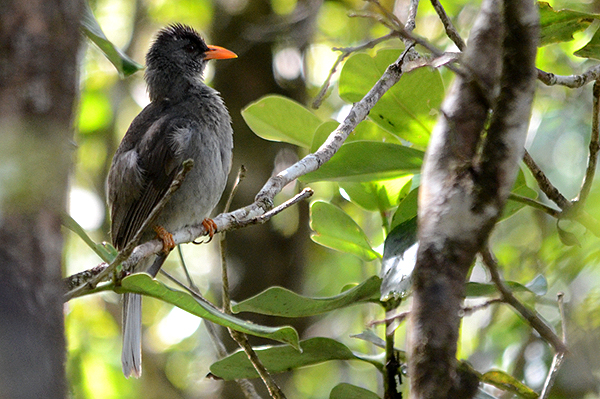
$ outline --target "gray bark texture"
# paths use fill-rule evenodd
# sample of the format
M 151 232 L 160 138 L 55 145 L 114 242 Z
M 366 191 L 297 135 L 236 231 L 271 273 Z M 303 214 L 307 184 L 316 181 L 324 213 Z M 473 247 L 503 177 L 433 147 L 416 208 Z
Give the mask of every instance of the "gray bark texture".
M 67 393 L 65 378 L 65 346 L 63 312 L 62 257 L 61 212 L 65 210 L 68 174 L 75 148 L 72 141 L 72 111 L 77 91 L 77 54 L 80 40 L 79 23 L 80 4 L 78 0 L 1 0 L 0 5 L 0 398 L 65 398 Z
M 504 206 L 517 174 L 528 126 L 536 76 L 535 61 L 538 27 L 537 7 L 532 0 L 484 0 L 461 61 L 471 75 L 469 79 L 458 76 L 442 106 L 441 115 L 432 136 L 426 157 L 419 197 L 419 248 L 416 267 L 413 276 L 414 292 L 409 331 L 411 399 L 472 398 L 478 385 L 477 378 L 467 371 L 457 368 L 456 352 L 465 282 L 476 255 L 485 243 Z

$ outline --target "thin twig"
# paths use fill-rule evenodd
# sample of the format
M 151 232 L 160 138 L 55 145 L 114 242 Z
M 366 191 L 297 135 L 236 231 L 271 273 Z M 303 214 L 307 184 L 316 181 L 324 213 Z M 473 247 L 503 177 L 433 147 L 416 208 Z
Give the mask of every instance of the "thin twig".
M 594 84 L 593 89 L 593 103 L 591 136 L 589 146 L 588 164 L 580 192 L 577 198 L 577 207 L 582 208 L 586 201 L 592 186 L 598 161 L 598 154 L 600 147 L 600 128 L 599 124 L 600 110 L 600 83 L 597 79 Z
M 509 200 L 511 200 L 525 204 L 534 208 L 540 210 L 553 217 L 558 218 L 562 215 L 562 212 L 540 202 L 530 198 L 519 195 L 514 193 L 509 193 Z
M 407 31 L 411 32 L 415 29 L 416 25 L 416 17 L 418 9 L 419 1 L 420 0 L 410 0 L 407 19 L 404 26 Z
M 543 171 L 539 167 L 535 162 L 526 149 L 525 151 L 523 160 L 532 173 L 542 191 L 549 199 L 556 203 L 563 212 L 569 211 L 573 204 L 565 197 L 559 191 L 550 181 Z
M 444 26 L 447 35 L 456 45 L 460 51 L 464 51 L 466 49 L 466 45 L 464 41 L 452 23 L 451 19 L 449 18 L 439 0 L 430 0 L 441 21 Z
M 127 244 L 124 249 L 120 251 L 113 261 L 102 271 L 94 276 L 92 280 L 68 292 L 64 297 L 66 301 L 82 295 L 87 291 L 94 288 L 98 283 L 102 281 L 111 273 L 115 270 L 117 266 L 125 262 L 135 250 L 140 240 L 142 235 L 147 229 L 154 222 L 168 202 L 173 194 L 177 191 L 183 182 L 187 174 L 192 168 L 194 164 L 193 160 L 189 159 L 183 162 L 181 169 L 175 177 L 166 193 L 150 213 L 131 240 Z
M 181 244 L 180 243 L 177 247 L 178 253 L 182 267 L 188 281 L 189 287 L 199 293 L 199 289 L 195 284 L 187 267 L 183 254 L 181 246 Z
M 548 374 L 541 393 L 538 399 L 546 399 L 549 395 L 551 389 L 556 379 L 559 370 L 564 360 L 566 353 L 564 352 L 556 352 L 553 358 L 549 373 Z M 566 321 L 564 311 L 564 295 L 561 291 L 557 295 L 557 301 L 561 320 L 562 334 L 562 342 L 567 346 L 566 325 Z
M 378 325 L 391 323 L 393 321 L 401 322 L 406 319 L 409 315 L 411 311 L 405 311 L 389 316 L 385 315 L 387 316 L 382 320 L 374 320 L 368 323 L 368 327 L 372 327 Z
M 284 394 L 272 378 L 262 363 L 249 343 L 246 334 L 228 328 L 229 334 L 238 344 L 244 351 L 255 369 L 263 381 L 273 399 L 285 399 Z M 229 282 L 227 269 L 226 250 L 226 234 L 222 233 L 219 241 L 220 245 L 222 274 L 222 307 L 225 314 L 232 315 L 231 302 L 229 291 Z M 246 169 L 242 166 L 239 171 L 235 182 L 226 203 L 224 212 L 228 211 L 234 196 L 241 181 L 245 176 Z M 266 212 L 263 217 L 270 212 Z
M 408 40 L 408 42 L 418 44 L 430 51 L 435 58 L 440 58 L 446 54 L 438 49 L 426 40 L 410 32 L 400 23 L 396 23 L 397 18 L 387 19 L 381 15 L 375 15 L 367 13 L 368 14 L 361 15 L 357 14 L 357 16 L 369 17 L 375 19 L 391 29 L 396 31 L 404 38 Z M 465 79 L 469 79 L 471 74 L 461 67 L 452 63 L 448 63 L 443 65 Z M 382 11 L 386 9 L 376 0 L 367 0 L 370 2 L 378 6 Z M 386 14 L 391 14 L 386 11 L 385 10 Z
M 490 272 L 492 280 L 500 292 L 503 301 L 513 307 L 540 335 L 544 339 L 553 346 L 557 352 L 565 352 L 567 349 L 565 345 L 546 324 L 537 313 L 531 310 L 524 305 L 514 296 L 512 292 L 504 282 L 500 276 L 498 264 L 491 250 L 487 246 L 480 251 L 484 263 Z
M 563 76 L 543 71 L 539 69 L 536 71 L 538 72 L 537 79 L 548 86 L 559 85 L 565 86 L 571 88 L 579 88 L 593 81 L 600 79 L 600 65 L 592 67 L 582 74 L 578 75 Z

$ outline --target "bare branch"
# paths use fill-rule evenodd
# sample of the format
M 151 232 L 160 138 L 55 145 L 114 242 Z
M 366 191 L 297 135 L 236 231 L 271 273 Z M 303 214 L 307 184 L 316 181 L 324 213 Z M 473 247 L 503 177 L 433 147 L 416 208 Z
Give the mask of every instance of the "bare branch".
M 572 205 L 570 201 L 560 193 L 560 192 L 550 181 L 544 173 L 535 162 L 529 153 L 525 149 L 523 160 L 527 167 L 530 169 L 540 188 L 549 199 L 554 202 L 565 212 L 571 209 Z
M 546 399 L 549 395 L 551 389 L 555 381 L 566 354 L 565 352 L 558 352 L 554 355 L 552 363 L 541 393 L 538 399 Z M 562 335 L 562 342 L 567 346 L 566 325 L 566 320 L 564 312 L 564 295 L 561 291 L 557 295 L 557 300 L 561 319 Z
M 449 18 L 439 0 L 430 0 L 441 21 L 444 26 L 446 33 L 450 39 L 454 42 L 460 51 L 465 51 L 466 45 L 464 41 L 452 23 L 451 19 Z
M 490 272 L 492 280 L 500 292 L 502 300 L 514 308 L 540 335 L 546 341 L 558 352 L 565 353 L 567 350 L 566 346 L 556 334 L 546 324 L 537 313 L 531 310 L 521 303 L 513 294 L 501 278 L 497 261 L 490 249 L 487 247 L 480 252 L 484 263 Z
M 565 76 L 557 75 L 537 69 L 537 79 L 548 86 L 559 85 L 565 86 L 571 88 L 579 88 L 593 81 L 600 79 L 600 65 L 596 65 L 580 75 L 575 75 Z
M 600 99 L 600 83 L 597 79 L 594 84 L 593 89 L 593 100 L 592 123 L 592 128 L 589 149 L 588 164 L 580 192 L 577 198 L 577 206 L 581 208 L 585 203 L 591 189 L 595 175 L 600 147 Z

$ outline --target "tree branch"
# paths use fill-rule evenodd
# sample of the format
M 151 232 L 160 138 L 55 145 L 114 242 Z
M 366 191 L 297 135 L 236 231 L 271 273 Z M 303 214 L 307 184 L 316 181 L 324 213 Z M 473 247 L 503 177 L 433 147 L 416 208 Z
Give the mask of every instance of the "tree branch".
M 446 33 L 450 39 L 454 42 L 460 51 L 465 51 L 466 45 L 464 41 L 452 23 L 451 19 L 449 18 L 439 0 L 430 0 L 441 21 L 444 26 Z
M 563 353 L 567 351 L 566 345 L 561 340 L 546 324 L 537 313 L 524 306 L 513 294 L 503 281 L 500 275 L 498 264 L 493 254 L 489 248 L 485 246 L 480 253 L 484 263 L 490 272 L 492 280 L 500 292 L 503 301 L 513 307 L 540 335 L 547 342 L 558 352 Z
M 582 74 L 566 76 L 557 75 L 537 69 L 537 79 L 548 86 L 559 85 L 565 86 L 571 88 L 579 88 L 593 81 L 600 79 L 600 65 L 592 67 Z
M 595 175 L 600 147 L 600 123 L 599 119 L 600 115 L 600 82 L 596 80 L 593 87 L 593 100 L 592 123 L 592 128 L 589 149 L 588 164 L 580 192 L 577 198 L 577 207 L 581 208 L 585 203 L 591 189 Z
M 559 191 L 550 181 L 544 173 L 535 162 L 527 150 L 525 150 L 523 160 L 527 167 L 530 169 L 540 188 L 549 199 L 554 202 L 565 212 L 570 210 L 572 206 L 571 202 L 565 197 Z

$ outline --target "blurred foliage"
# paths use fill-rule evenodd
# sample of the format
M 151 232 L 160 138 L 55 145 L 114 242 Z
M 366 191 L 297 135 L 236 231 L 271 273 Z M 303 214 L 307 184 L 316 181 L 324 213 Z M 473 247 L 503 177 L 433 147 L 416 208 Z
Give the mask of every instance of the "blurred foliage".
M 288 359 L 291 363 L 279 364 L 282 370 L 303 366 L 280 381 L 289 398 L 382 397 L 382 388 L 377 363 L 383 351 L 375 342 L 384 336 L 383 328 L 374 327 L 368 340 L 350 336 L 364 332 L 367 323 L 384 318 L 383 307 L 373 303 L 371 285 L 380 271 L 385 238 L 395 237 L 394 229 L 416 216 L 416 195 L 422 158 L 440 103 L 453 77 L 449 71 L 423 68 L 410 72 L 386 95 L 367 121 L 362 122 L 333 160 L 312 176 L 307 176 L 295 189 L 309 184 L 316 191 L 311 206 L 313 241 L 309 246 L 301 296 L 286 291 L 286 300 L 295 305 L 302 303 L 327 309 L 327 313 L 309 318 L 310 325 L 299 338 L 310 343 L 304 356 L 291 357 L 292 347 L 273 346 L 274 360 Z M 512 201 L 493 234 L 492 245 L 507 278 L 521 301 L 536 309 L 558 332 L 563 328 L 555 302 L 557 292 L 565 292 L 570 353 L 562 368 L 551 398 L 592 398 L 598 391 L 600 333 L 600 249 L 598 238 L 574 221 L 557 221 L 536 210 Z M 144 300 L 144 374 L 139 381 L 125 380 L 120 371 L 119 296 L 111 292 L 72 300 L 65 309 L 69 350 L 68 367 L 73 398 L 217 398 L 222 389 L 222 383 L 204 378 L 217 355 L 198 318 L 156 299 Z M 115 68 L 94 45 L 89 45 L 82 60 L 81 99 L 76 121 L 78 150 L 72 186 L 102 200 L 105 196 L 105 178 L 113 153 L 131 120 L 147 102 L 141 72 L 121 80 L 131 70 Z M 280 96 L 257 97 L 243 111 L 244 118 L 259 137 L 296 144 L 300 157 L 318 148 L 346 114 L 351 103 L 360 99 L 404 46 L 396 38 L 349 57 L 334 75 L 324 103 L 317 111 Z M 469 362 L 479 373 L 502 378 L 515 392 L 541 389 L 553 353 L 518 315 L 505 305 L 494 305 L 465 316 L 457 356 Z M 576 197 L 586 168 L 591 125 L 591 86 L 571 89 L 539 85 L 526 147 L 557 188 L 569 198 Z M 354 46 L 388 33 L 387 28 L 368 18 L 348 17 L 349 13 L 372 8 L 361 0 L 324 1 L 315 5 L 298 0 L 269 0 L 273 18 L 262 22 L 265 26 L 284 24 L 272 50 L 275 55 L 294 44 L 291 36 L 294 20 L 314 17 L 307 45 L 301 48 L 300 80 L 311 97 L 317 94 L 337 57 L 332 47 Z M 95 0 L 89 4 L 105 36 L 103 45 L 116 44 L 112 54 L 124 54 L 141 64 L 153 33 L 168 22 L 189 23 L 207 36 L 211 43 L 219 44 L 219 37 L 211 37 L 217 6 L 231 16 L 242 15 L 252 0 L 223 0 L 218 3 L 205 0 Z M 538 68 L 557 74 L 580 74 L 596 62 L 573 54 L 595 58 L 598 3 L 555 1 L 541 6 L 548 22 L 545 33 L 554 38 L 538 49 Z M 184 247 L 184 257 L 199 288 L 212 303 L 219 303 L 220 289 L 219 257 L 212 246 Z M 80 199 L 71 193 L 71 213 L 95 243 L 108 241 L 108 223 L 105 208 Z M 455 51 L 429 2 L 420 2 L 415 31 L 443 50 Z M 101 260 L 77 234 L 67 232 L 66 275 L 96 266 Z M 454 0 L 443 4 L 462 36 L 466 38 L 479 7 L 479 1 Z M 467 306 L 481 304 L 493 289 L 482 265 L 473 266 Z M 548 203 L 528 171 L 523 168 L 513 192 Z M 600 187 L 595 183 L 584 209 L 591 218 L 600 219 Z M 286 58 L 283 63 L 273 65 L 273 72 L 282 88 L 292 83 L 286 80 L 295 64 Z M 408 1 L 385 1 L 380 2 L 404 19 Z M 550 21 L 558 14 L 568 17 L 568 35 Z M 395 334 L 396 348 L 404 349 L 406 327 L 401 323 Z M 164 267 L 181 277 L 174 253 Z M 485 392 L 498 398 L 503 392 L 488 384 Z M 232 285 L 238 273 L 252 273 L 232 266 Z M 409 296 L 397 311 L 409 309 Z M 258 28 L 248 21 L 248 36 Z M 572 241 L 579 245 L 565 246 L 565 234 Z M 564 7 L 577 11 L 559 14 Z M 278 295 L 266 302 L 278 304 Z M 510 376 L 528 387 L 512 383 Z M 359 302 L 347 308 L 349 299 Z

